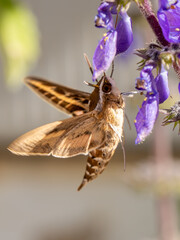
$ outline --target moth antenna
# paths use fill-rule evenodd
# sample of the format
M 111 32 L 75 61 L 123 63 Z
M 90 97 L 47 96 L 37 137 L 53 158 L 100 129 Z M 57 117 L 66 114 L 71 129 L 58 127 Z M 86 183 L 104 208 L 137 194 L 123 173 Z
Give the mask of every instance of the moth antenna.
M 89 59 L 86 53 L 84 53 L 84 57 L 87 63 L 91 73 L 93 76 L 93 69 Z
M 131 129 L 131 125 L 128 117 L 126 113 L 125 112 L 125 117 L 127 121 L 130 131 Z
M 140 93 L 139 91 L 132 91 L 128 92 L 122 92 L 121 95 L 128 97 L 134 97 L 134 95 Z
M 110 76 L 110 78 L 112 78 L 114 71 L 114 61 L 112 61 L 112 68 Z
M 84 81 L 85 84 L 92 87 L 98 88 L 100 87 L 96 84 L 94 84 Z

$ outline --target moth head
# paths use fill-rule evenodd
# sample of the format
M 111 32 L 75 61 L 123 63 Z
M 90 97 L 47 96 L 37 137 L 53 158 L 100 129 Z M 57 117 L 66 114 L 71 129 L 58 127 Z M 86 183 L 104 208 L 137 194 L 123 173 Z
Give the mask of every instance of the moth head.
M 91 93 L 90 98 L 89 110 L 91 111 L 96 108 L 97 104 L 99 109 L 100 107 L 101 109 L 102 104 L 107 101 L 106 100 L 114 102 L 121 106 L 122 106 L 124 102 L 121 94 L 119 90 L 116 86 L 115 82 L 112 78 L 108 77 L 104 74 L 104 76 L 99 80 L 97 84 L 92 87 L 94 87 L 94 91 Z
M 119 97 L 121 93 L 120 92 L 116 85 L 114 80 L 112 78 L 105 76 L 104 76 L 101 82 L 100 87 L 100 94 L 102 95 L 106 95 L 107 97 L 107 95 L 111 96 L 111 95 L 115 97 Z
M 124 105 L 124 101 L 120 92 L 116 85 L 114 80 L 111 78 L 104 75 L 104 76 L 100 84 L 100 91 L 99 89 L 101 103 L 106 102 L 112 102 L 114 105 L 114 103 L 119 107 L 123 107 Z

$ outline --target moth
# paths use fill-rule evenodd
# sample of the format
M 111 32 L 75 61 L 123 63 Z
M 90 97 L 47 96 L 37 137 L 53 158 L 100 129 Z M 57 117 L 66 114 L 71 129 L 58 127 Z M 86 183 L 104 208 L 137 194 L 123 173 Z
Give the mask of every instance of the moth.
M 73 89 L 35 77 L 27 77 L 25 80 L 26 85 L 32 89 L 36 93 L 45 100 L 60 110 L 61 110 L 73 116 L 71 118 L 47 124 L 31 131 L 21 136 L 11 143 L 8 149 L 14 154 L 27 156 L 34 155 L 39 155 L 43 156 L 47 155 L 51 155 L 55 157 L 66 158 L 76 156 L 81 154 L 88 155 L 85 173 L 82 182 L 78 188 L 79 191 L 85 184 L 94 179 L 103 172 L 112 157 L 119 142 L 122 142 L 123 135 L 124 113 L 125 104 L 122 95 L 116 86 L 114 79 L 105 75 L 95 85 L 91 84 L 94 88 L 92 94 Z

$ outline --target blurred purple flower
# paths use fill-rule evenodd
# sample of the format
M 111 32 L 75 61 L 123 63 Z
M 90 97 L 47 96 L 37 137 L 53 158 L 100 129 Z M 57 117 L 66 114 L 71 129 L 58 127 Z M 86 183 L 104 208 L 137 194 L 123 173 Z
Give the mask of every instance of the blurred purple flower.
M 136 145 L 137 144 L 143 141 L 151 132 L 158 115 L 159 109 L 158 105 L 163 102 L 168 98 L 169 94 L 167 72 L 162 65 L 161 70 L 155 79 L 151 71 L 157 66 L 155 64 L 151 63 L 150 63 L 146 65 L 143 68 L 140 73 L 140 78 L 136 78 L 136 88 L 139 90 L 145 90 L 146 92 L 146 97 L 143 102 L 141 107 L 138 112 L 135 121 L 135 125 L 137 133 L 137 137 L 135 141 Z
M 158 94 L 150 95 L 152 94 L 147 94 L 147 96 L 144 100 L 142 106 L 139 111 L 136 117 L 135 124 L 136 129 L 137 133 L 137 138 L 136 136 L 135 144 L 137 144 L 145 140 L 145 139 L 151 132 L 158 115 L 158 109 L 159 111 L 158 104 Z
M 180 1 L 178 0 L 171 1 L 169 0 L 159 0 L 159 3 L 160 7 L 157 13 L 158 19 L 163 32 L 163 34 L 167 41 L 171 43 L 179 43 L 180 41 Z
M 169 96 L 170 93 L 168 85 L 168 73 L 164 68 L 162 64 L 161 69 L 161 71 L 158 75 L 155 80 L 156 82 L 157 92 L 158 90 L 159 96 L 159 104 L 163 103 Z
M 180 93 L 180 81 L 178 85 L 179 95 Z
M 104 72 L 109 68 L 116 55 L 123 52 L 127 50 L 131 44 L 133 40 L 132 26 L 130 17 L 126 13 L 125 9 L 121 9 L 119 13 L 121 19 L 116 25 L 113 20 L 112 14 L 117 14 L 116 7 L 116 3 L 104 2 L 99 6 L 98 11 L 98 13 L 95 18 L 95 26 L 98 27 L 102 28 L 106 28 L 108 31 L 105 35 L 100 41 L 95 51 L 93 58 L 93 65 L 94 71 L 93 76 L 93 80 L 97 78 Z

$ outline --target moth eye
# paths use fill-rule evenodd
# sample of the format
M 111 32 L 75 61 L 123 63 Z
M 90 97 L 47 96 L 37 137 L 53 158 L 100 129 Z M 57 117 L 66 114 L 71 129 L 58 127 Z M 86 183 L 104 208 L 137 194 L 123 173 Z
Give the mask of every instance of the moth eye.
M 105 93 L 109 93 L 111 91 L 112 87 L 112 85 L 110 83 L 106 82 L 105 82 L 102 87 L 102 91 Z

